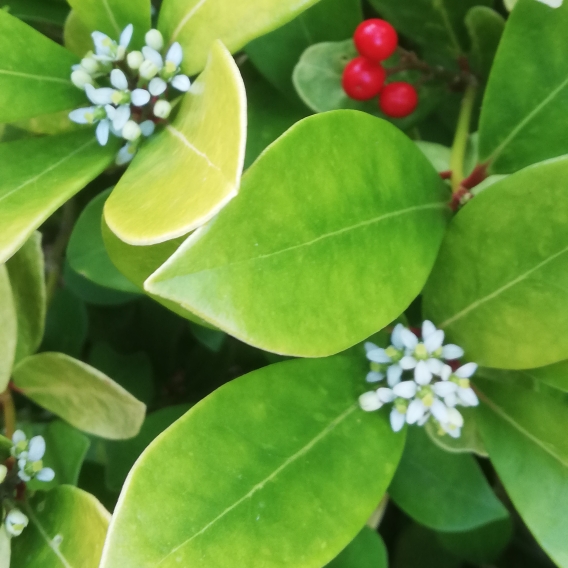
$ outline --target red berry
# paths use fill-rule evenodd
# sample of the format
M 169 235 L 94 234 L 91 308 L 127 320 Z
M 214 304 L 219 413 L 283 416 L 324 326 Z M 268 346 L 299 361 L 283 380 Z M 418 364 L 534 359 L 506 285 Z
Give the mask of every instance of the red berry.
M 379 105 L 383 113 L 388 116 L 394 118 L 403 118 L 413 113 L 418 104 L 418 95 L 416 90 L 411 84 L 404 82 L 394 82 L 385 86 L 380 94 Z
M 348 63 L 344 70 L 342 82 L 343 88 L 347 95 L 356 100 L 368 100 L 378 95 L 383 87 L 386 76 L 386 72 L 380 64 L 363 57 L 357 57 Z
M 390 23 L 380 19 L 370 19 L 361 23 L 357 28 L 354 34 L 354 40 L 356 48 L 361 55 L 376 61 L 381 61 L 387 59 L 393 55 L 398 45 L 398 36 L 396 31 Z

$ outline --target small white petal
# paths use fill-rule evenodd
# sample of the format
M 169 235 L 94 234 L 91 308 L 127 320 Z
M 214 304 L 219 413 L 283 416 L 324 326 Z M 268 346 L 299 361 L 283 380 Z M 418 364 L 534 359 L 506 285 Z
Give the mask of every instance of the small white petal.
M 444 330 L 438 330 L 432 333 L 424 340 L 424 344 L 427 350 L 430 354 L 434 352 L 439 349 L 442 345 L 444 340 Z
M 180 44 L 176 41 L 169 49 L 166 56 L 166 61 L 171 61 L 177 68 L 181 64 L 183 55 L 183 51 Z
M 150 120 L 146 120 L 140 124 L 140 128 L 143 136 L 147 137 L 151 136 L 154 132 L 155 130 L 155 126 L 154 122 Z
M 384 378 L 384 374 L 379 372 L 370 371 L 366 376 L 366 382 L 370 383 L 374 383 L 382 381 Z
M 132 142 L 138 139 L 141 135 L 141 130 L 139 125 L 133 120 L 127 121 L 122 130 L 122 137 L 127 140 Z
M 27 482 L 31 481 L 31 477 L 24 472 L 25 471 L 21 470 L 18 472 L 18 476 L 22 481 Z
M 128 81 L 126 76 L 122 70 L 118 69 L 113 69 L 111 72 L 110 79 L 111 83 L 115 88 L 119 90 L 124 91 L 128 89 Z
M 403 325 L 399 323 L 394 328 L 391 337 L 391 342 L 394 347 L 400 350 L 404 349 L 404 344 L 402 343 L 401 336 L 401 331 L 406 328 Z
M 123 31 L 120 36 L 119 45 L 125 48 L 128 47 L 133 35 L 134 28 L 132 24 L 129 24 Z
M 394 386 L 400 382 L 402 376 L 403 370 L 399 364 L 394 364 L 387 368 L 387 381 L 390 387 Z
M 447 360 L 455 360 L 461 358 L 464 354 L 464 350 L 460 347 L 453 344 L 449 344 L 442 347 L 442 357 Z
M 190 88 L 191 84 L 190 79 L 185 75 L 181 74 L 174 77 L 171 82 L 172 86 L 176 89 L 181 92 L 187 92 Z
M 426 407 L 420 399 L 415 399 L 409 404 L 406 416 L 406 422 L 409 424 L 414 424 L 424 417 L 424 415 L 427 411 Z
M 130 68 L 134 70 L 138 70 L 144 61 L 144 55 L 139 51 L 132 51 L 127 56 L 127 63 Z
M 38 461 L 42 459 L 45 453 L 46 445 L 44 438 L 41 436 L 34 436 L 30 441 L 28 451 L 28 460 L 33 462 Z
M 20 535 L 27 526 L 29 522 L 28 517 L 19 510 L 17 509 L 12 509 L 6 516 L 5 523 L 5 527 L 8 534 L 16 537 Z
M 96 109 L 96 107 L 85 107 L 87 108 L 82 108 L 71 111 L 68 116 L 74 122 L 78 124 L 87 124 L 91 122 L 87 117 L 88 114 L 92 115 Z
M 380 363 L 390 363 L 391 359 L 386 353 L 385 349 L 379 348 L 367 352 L 367 359 L 373 362 Z
M 413 381 L 404 381 L 399 383 L 393 387 L 393 391 L 396 396 L 401 397 L 407 399 L 413 398 L 417 391 L 417 384 Z
M 443 362 L 440 360 L 435 358 L 431 358 L 426 361 L 426 363 L 429 369 L 434 375 L 438 375 L 439 376 L 441 375 L 443 371 L 445 366 Z
M 464 423 L 464 419 L 460 412 L 454 408 L 447 409 L 448 423 L 449 424 L 458 428 L 463 427 Z
M 422 325 L 422 337 L 425 342 L 426 338 L 437 331 L 437 329 L 434 324 L 430 321 L 429 320 L 425 320 Z
M 448 381 L 451 376 L 453 371 L 452 370 L 451 366 L 445 364 L 440 374 L 440 376 L 443 381 Z
M 563 2 L 563 0 L 536 0 L 552 8 L 558 8 L 562 6 Z
M 405 370 L 411 370 L 415 368 L 417 363 L 416 359 L 414 357 L 410 356 L 404 356 L 399 363 L 402 369 Z
M 78 88 L 83 90 L 87 84 L 93 84 L 93 79 L 85 70 L 79 69 L 80 70 L 73 71 L 71 75 L 71 80 L 74 85 Z
M 17 444 L 26 440 L 27 439 L 25 433 L 21 430 L 16 430 L 13 435 L 12 438 L 12 443 Z
M 476 363 L 467 363 L 457 369 L 454 373 L 457 377 L 462 378 L 469 378 L 474 375 L 477 370 L 478 366 Z
M 458 439 L 461 435 L 461 429 L 459 428 L 448 428 L 445 432 L 453 438 Z
M 429 420 L 430 416 L 431 416 L 429 412 L 427 412 L 417 423 L 418 426 L 422 426 Z
M 404 414 L 402 414 L 393 408 L 390 414 L 390 423 L 392 428 L 394 432 L 399 432 L 403 427 L 405 423 L 406 419 Z
M 109 120 L 105 119 L 99 122 L 96 129 L 96 136 L 98 141 L 101 146 L 105 146 L 108 142 L 110 130 L 110 124 Z
M 417 336 L 413 332 L 406 328 L 405 328 L 400 332 L 400 337 L 403 344 L 407 349 L 414 350 L 419 343 Z
M 368 352 L 379 348 L 378 346 L 371 342 L 365 342 L 364 345 L 364 347 L 367 354 Z
M 370 391 L 363 394 L 359 397 L 359 404 L 361 408 L 365 411 L 370 412 L 375 411 L 381 408 L 382 404 L 379 399 L 375 391 Z
M 435 399 L 430 408 L 432 415 L 441 423 L 447 422 L 448 418 L 448 410 L 445 404 L 439 399 Z
M 121 131 L 130 118 L 131 112 L 129 105 L 122 105 L 116 109 L 113 120 L 112 125 L 115 131 Z
M 45 482 L 49 482 L 53 480 L 55 476 L 55 473 L 53 469 L 49 468 L 44 468 L 38 472 L 36 476 L 36 478 L 40 481 Z
M 131 94 L 131 99 L 132 103 L 136 106 L 141 107 L 145 105 L 149 102 L 151 97 L 149 92 L 144 89 L 135 89 Z
M 113 120 L 116 115 L 116 111 L 117 111 L 116 107 L 113 106 L 109 104 L 110 105 L 105 105 L 105 111 L 108 119 Z
M 158 96 L 164 93 L 167 88 L 167 83 L 162 79 L 158 77 L 154 77 L 149 83 L 148 88 L 149 91 L 152 96 Z
M 444 398 L 444 403 L 445 403 L 447 407 L 454 407 L 460 402 L 458 398 L 457 393 L 451 393 Z
M 383 403 L 388 403 L 392 402 L 395 398 L 394 392 L 389 388 L 383 387 L 376 390 L 379 400 Z
M 163 49 L 164 43 L 163 37 L 159 30 L 155 29 L 151 29 L 146 33 L 145 38 L 146 44 L 153 49 L 159 51 Z
M 458 387 L 454 382 L 444 381 L 435 383 L 432 387 L 433 390 L 436 395 L 444 398 L 453 393 L 457 393 Z
M 88 84 L 85 87 L 85 91 L 89 100 L 93 103 L 97 105 L 104 105 L 112 103 L 112 96 L 115 91 L 111 88 L 103 88 L 95 89 L 92 85 Z
M 115 162 L 118 165 L 124 165 L 130 162 L 133 158 L 136 152 L 135 147 L 129 143 L 120 149 L 117 155 Z
M 151 61 L 158 69 L 158 70 L 162 69 L 163 65 L 163 61 L 162 57 L 159 52 L 148 46 L 142 47 L 142 52 L 146 60 Z
M 457 393 L 458 397 L 462 403 L 466 406 L 478 406 L 479 402 L 478 398 L 475 392 L 472 388 L 459 388 Z
M 419 361 L 416 366 L 414 370 L 414 376 L 416 383 L 422 386 L 429 384 L 431 382 L 433 375 L 425 361 Z
M 97 55 L 110 55 L 110 50 L 109 46 L 113 43 L 111 39 L 104 33 L 97 31 L 91 33 Z

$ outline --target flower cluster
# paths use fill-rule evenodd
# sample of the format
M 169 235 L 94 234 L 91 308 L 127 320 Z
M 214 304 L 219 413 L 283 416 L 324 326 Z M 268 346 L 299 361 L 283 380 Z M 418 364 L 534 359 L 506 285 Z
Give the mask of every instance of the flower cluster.
M 35 436 L 28 441 L 24 432 L 18 429 L 14 434 L 12 439 L 13 445 L 11 451 L 12 456 L 16 459 L 18 467 L 18 476 L 23 482 L 28 482 L 32 479 L 37 479 L 44 482 L 49 482 L 54 479 L 55 474 L 52 469 L 43 467 L 43 463 L 42 459 L 45 453 L 46 445 L 43 436 Z
M 370 383 L 378 383 L 386 379 L 388 386 L 364 393 L 359 399 L 361 409 L 368 411 L 376 411 L 386 404 L 393 404 L 390 416 L 391 426 L 395 432 L 401 430 L 405 423 L 423 425 L 431 419 L 438 425 L 440 434 L 448 434 L 457 439 L 460 435 L 464 420 L 456 406 L 477 406 L 479 401 L 470 384 L 470 377 L 477 371 L 477 363 L 468 363 L 458 367 L 455 362 L 464 355 L 463 349 L 453 344 L 444 345 L 444 332 L 436 328 L 432 322 L 426 320 L 422 326 L 422 340 L 409 329 L 400 324 L 396 325 L 391 336 L 391 344 L 386 350 L 371 343 L 366 343 L 367 358 L 371 361 L 371 370 L 365 379 Z
M 156 126 L 168 118 L 172 110 L 171 100 L 180 94 L 188 91 L 191 84 L 188 76 L 179 73 L 183 55 L 180 43 L 173 43 L 164 55 L 164 41 L 160 32 L 154 28 L 145 35 L 146 44 L 141 51 L 127 51 L 134 31 L 130 24 L 122 33 L 118 43 L 101 32 L 92 32 L 95 50 L 84 57 L 79 65 L 73 66 L 71 77 L 73 84 L 85 92 L 92 106 L 77 109 L 68 114 L 71 120 L 79 124 L 96 124 L 96 138 L 101 145 L 106 145 L 111 134 L 127 141 L 117 156 L 116 163 L 120 165 L 130 162 L 134 156 L 142 139 L 153 134 Z

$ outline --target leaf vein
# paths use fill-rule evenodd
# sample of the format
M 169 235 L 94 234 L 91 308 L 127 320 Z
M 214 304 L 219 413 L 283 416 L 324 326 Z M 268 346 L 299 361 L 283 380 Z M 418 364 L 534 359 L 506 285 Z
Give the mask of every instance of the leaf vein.
M 45 76 L 22 72 L 0 69 L 0 75 L 9 75 L 11 76 L 20 77 L 42 81 L 47 81 L 56 82 L 68 85 L 72 85 L 71 84 L 70 80 L 57 77 Z
M 181 20 L 177 27 L 175 29 L 171 36 L 171 42 L 173 43 L 176 39 L 181 31 L 198 10 L 208 1 L 206 0 L 200 0 L 193 8 L 189 10 L 186 14 Z

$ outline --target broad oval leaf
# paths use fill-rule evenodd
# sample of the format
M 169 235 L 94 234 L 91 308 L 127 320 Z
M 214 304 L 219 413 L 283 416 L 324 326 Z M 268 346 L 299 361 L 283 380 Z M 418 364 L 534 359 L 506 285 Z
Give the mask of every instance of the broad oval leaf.
M 325 360 L 305 360 L 280 363 L 249 374 L 225 385 L 202 401 L 154 441 L 136 463 L 127 480 L 114 515 L 100 568 L 171 568 L 181 566 L 269 568 L 292 566 L 299 568 L 320 568 L 340 552 L 358 533 L 382 497 L 399 461 L 405 435 L 392 433 L 386 413 L 367 414 L 359 408 L 357 398 L 365 370 L 363 361 L 339 357 Z
M 140 289 L 133 284 L 115 267 L 106 250 L 101 231 L 101 226 L 104 204 L 110 193 L 110 189 L 96 196 L 84 209 L 74 227 L 67 249 L 67 259 L 72 269 L 86 278 L 101 286 L 125 292 L 138 293 Z
M 69 486 L 60 486 L 46 493 L 39 491 L 23 509 L 31 522 L 20 536 L 12 540 L 12 566 L 16 567 L 67 568 L 75 567 L 86 568 L 98 568 L 102 549 L 110 517 L 108 513 L 95 497 L 79 489 Z
M 127 25 L 133 24 L 134 32 L 129 49 L 140 49 L 145 45 L 144 36 L 151 26 L 151 0 L 67 0 L 77 18 L 81 21 L 88 32 L 97 31 L 103 32 L 117 42 L 121 33 Z
M 488 484 L 480 467 L 472 456 L 464 454 L 453 454 L 443 451 L 429 440 L 425 432 L 419 428 L 411 428 L 408 433 L 406 446 L 398 469 L 389 489 L 389 494 L 399 507 L 421 524 L 438 531 L 453 532 L 467 531 L 490 523 L 508 517 L 507 510 L 497 498 Z
M 476 384 L 482 400 L 480 425 L 483 438 L 493 464 L 513 504 L 539 543 L 559 567 L 568 568 L 568 552 L 566 546 L 568 495 L 566 480 L 568 476 L 568 440 L 565 434 L 567 426 L 568 406 L 565 400 L 539 393 L 516 384 L 501 384 L 497 382 L 477 379 Z
M 64 23 L 70 8 L 64 2 L 57 2 L 41 0 L 5 0 L 5 9 L 12 15 L 33 25 L 40 25 L 48 24 L 61 27 Z
M 559 159 L 528 168 L 493 185 L 476 197 L 458 213 L 451 223 L 432 274 L 424 291 L 424 311 L 426 316 L 444 329 L 453 342 L 463 346 L 469 359 L 488 367 L 512 369 L 525 369 L 550 364 L 566 358 L 568 350 L 568 313 L 557 308 L 565 304 L 568 285 L 568 214 L 564 205 L 568 202 L 565 181 L 568 171 L 568 159 Z
M 219 41 L 214 43 L 206 69 L 183 98 L 176 118 L 143 147 L 117 185 L 105 205 L 105 218 L 109 227 L 122 241 L 134 245 L 149 245 L 164 242 L 186 234 L 210 219 L 237 194 L 243 165 L 246 139 L 246 95 L 239 71 L 231 55 Z
M 206 63 L 208 52 L 215 40 L 221 40 L 231 52 L 236 52 L 252 40 L 274 30 L 293 19 L 303 11 L 316 3 L 319 0 L 240 0 L 236 2 L 232 0 L 165 0 L 160 11 L 158 26 L 160 30 L 170 43 L 179 42 L 184 49 L 184 60 L 181 65 L 185 73 L 193 75 L 201 71 Z
M 15 358 L 16 362 L 34 353 L 38 349 L 44 334 L 46 311 L 46 292 L 44 258 L 41 244 L 42 238 L 40 232 L 35 232 L 19 251 L 6 263 L 12 289 L 13 298 L 17 316 L 17 345 Z
M 482 108 L 480 123 L 480 159 L 490 163 L 490 171 L 494 173 L 511 173 L 531 164 L 568 153 L 568 141 L 562 121 L 557 119 L 568 111 L 568 60 L 564 55 L 563 48 L 568 31 L 568 2 L 557 8 L 552 8 L 544 3 L 532 0 L 520 0 L 510 16 L 492 69 Z
M 90 35 L 90 31 L 80 19 L 75 11 L 71 10 L 66 20 L 63 32 L 64 40 L 64 44 L 67 49 L 77 56 L 82 58 L 83 56 L 93 48 L 93 41 Z
M 14 254 L 40 225 L 58 208 L 99 174 L 113 161 L 116 149 L 112 143 L 102 148 L 98 143 L 91 129 L 85 131 L 48 137 L 24 139 L 0 144 L 0 162 L 2 166 L 2 175 L 0 181 L 0 262 L 4 262 Z
M 0 10 L 0 96 L 0 123 L 11 122 L 73 108 L 85 101 L 85 94 L 74 86 L 70 80 L 71 66 L 77 62 L 77 58 L 71 53 L 4 10 Z M 9 163 L 2 159 L 3 164 Z
M 7 269 L 4 265 L 0 265 L 0 393 L 5 390 L 10 378 L 15 357 L 17 342 L 17 315 L 11 286 Z
M 17 388 L 26 396 L 44 408 L 59 416 L 80 430 L 108 439 L 124 439 L 136 436 L 143 422 L 146 406 L 101 372 L 86 364 L 63 354 L 46 352 L 26 358 L 17 365 L 13 372 L 13 381 Z
M 445 229 L 447 213 L 447 189 L 421 152 L 398 129 L 379 119 L 355 111 L 338 111 L 310 117 L 296 124 L 259 158 L 243 178 L 241 195 L 206 226 L 195 232 L 145 284 L 146 290 L 181 305 L 225 331 L 252 345 L 277 353 L 304 356 L 325 356 L 344 350 L 371 335 L 398 317 L 419 293 L 431 269 Z
M 325 568 L 388 568 L 388 564 L 387 551 L 384 543 L 377 532 L 368 527 L 364 527 L 363 529 L 347 547 L 330 563 Z

